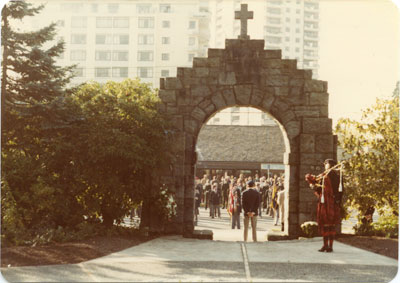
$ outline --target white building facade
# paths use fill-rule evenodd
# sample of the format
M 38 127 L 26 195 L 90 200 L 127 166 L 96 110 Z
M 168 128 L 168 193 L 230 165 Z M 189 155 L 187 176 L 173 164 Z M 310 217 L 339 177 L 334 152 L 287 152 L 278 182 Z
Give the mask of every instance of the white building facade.
M 177 67 L 192 67 L 193 57 L 206 57 L 208 48 L 224 48 L 226 38 L 237 38 L 240 32 L 240 21 L 234 19 L 234 12 L 240 10 L 241 3 L 248 3 L 250 11 L 254 11 L 254 19 L 249 20 L 249 33 L 252 38 L 264 38 L 266 49 L 281 49 L 283 58 L 297 59 L 298 67 L 304 69 L 312 69 L 314 78 L 318 78 L 318 41 L 319 5 L 317 0 L 175 0 L 168 1 L 162 0 L 87 0 L 83 1 L 69 0 L 54 0 L 46 2 L 45 9 L 38 15 L 27 19 L 26 28 L 35 30 L 52 22 L 56 22 L 58 31 L 56 40 L 65 40 L 65 52 L 58 60 L 58 64 L 64 66 L 76 64 L 76 76 L 72 82 L 73 86 L 90 80 L 101 82 L 114 81 L 137 77 L 158 89 L 161 77 L 176 77 Z M 274 122 L 268 115 L 253 108 L 243 107 L 237 108 L 233 107 L 218 113 L 208 121 L 209 125 L 270 125 Z M 39 0 L 30 2 L 37 4 L 43 3 Z
M 209 31 L 210 15 L 208 1 L 194 0 L 181 1 L 177 0 L 169 1 L 132 0 L 106 1 L 101 0 L 79 1 L 70 0 L 60 1 L 56 0 L 47 2 L 44 10 L 38 15 L 28 20 L 28 28 L 36 29 L 56 21 L 58 28 L 57 40 L 65 40 L 65 53 L 58 59 L 58 64 L 64 66 L 76 64 L 76 76 L 72 83 L 77 84 L 90 80 L 105 82 L 109 80 L 120 81 L 126 78 L 132 78 L 139 77 L 142 81 L 150 83 L 155 87 L 159 87 L 159 78 L 176 76 L 177 66 L 191 66 L 193 57 L 206 57 L 209 44 L 210 30 Z M 32 1 L 35 5 L 41 2 Z

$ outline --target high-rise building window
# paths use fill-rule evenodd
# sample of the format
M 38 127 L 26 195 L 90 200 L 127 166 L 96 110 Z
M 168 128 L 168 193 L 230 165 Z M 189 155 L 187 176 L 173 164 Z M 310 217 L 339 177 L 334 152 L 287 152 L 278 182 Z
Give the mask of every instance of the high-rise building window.
M 165 28 L 170 28 L 170 21 L 162 21 L 162 27 Z
M 59 27 L 64 27 L 65 25 L 65 21 L 63 20 L 57 20 L 56 25 Z
M 117 34 L 113 36 L 113 43 L 119 45 L 128 45 L 129 43 L 129 35 L 127 34 Z
M 285 47 L 285 51 L 290 51 L 290 47 Z
M 138 51 L 138 59 L 136 60 L 141 61 L 153 61 L 153 51 Z
M 169 58 L 169 53 L 162 53 L 161 59 L 163 60 L 161 61 L 168 61 L 170 57 Z
M 271 27 L 267 26 L 266 29 L 267 32 L 270 33 L 277 34 L 281 33 L 281 29 L 278 27 Z
M 91 3 L 91 10 L 93 13 L 97 13 L 98 11 L 98 4 L 97 3 L 93 3 L 92 5 Z
M 191 53 L 189 54 L 188 55 L 188 61 L 191 62 L 192 62 L 195 55 L 196 54 Z
M 196 21 L 189 21 L 189 29 L 195 29 L 196 27 Z
M 112 70 L 112 76 L 115 77 L 128 77 L 128 67 L 113 67 Z
M 73 61 L 85 61 L 86 59 L 86 51 L 84 50 L 71 50 L 70 56 L 70 60 Z
M 300 42 L 300 38 L 296 38 L 296 43 L 299 43 Z
M 104 50 L 100 51 L 95 51 L 95 60 L 98 61 L 110 61 L 111 59 L 111 51 L 109 50 Z
M 97 44 L 111 44 L 113 43 L 112 38 L 113 38 L 111 34 L 96 34 L 96 39 L 95 37 L 96 43 Z
M 84 4 L 82 3 L 64 3 L 60 5 L 60 11 L 63 12 L 78 13 L 83 10 Z
M 151 4 L 137 4 L 136 6 L 136 10 L 138 14 L 147 14 L 151 12 Z
M 86 28 L 87 26 L 87 18 L 85 17 L 72 17 L 71 20 L 71 27 L 74 28 Z
M 110 68 L 105 68 L 97 67 L 99 68 L 95 68 L 95 77 L 110 77 Z
M 295 51 L 298 52 L 301 50 L 298 48 L 296 48 Z
M 286 18 L 286 22 L 290 22 L 290 18 Z
M 153 76 L 153 68 L 149 67 L 139 67 L 138 70 L 138 77 L 143 78 L 152 78 Z
M 169 77 L 169 70 L 161 70 L 161 77 Z
M 286 12 L 290 12 L 290 8 L 286 8 Z
M 300 29 L 298 28 L 296 28 L 296 33 L 300 33 Z
M 275 14 L 281 14 L 281 9 L 279 8 L 268 7 L 267 10 L 268 13 Z
M 141 28 L 154 28 L 154 18 L 139 18 L 138 21 L 138 27 Z
M 290 38 L 289 37 L 285 37 L 285 41 L 288 42 L 290 41 Z
M 162 44 L 170 44 L 170 37 L 162 37 Z
M 84 77 L 85 75 L 84 70 L 85 72 L 85 69 L 81 67 L 76 67 L 78 68 L 74 68 L 73 73 L 75 77 Z
M 113 24 L 113 22 L 111 17 L 97 17 L 96 20 L 96 27 L 99 28 L 112 28 Z
M 129 28 L 129 17 L 115 17 L 113 20 L 113 24 L 114 28 Z
M 119 9 L 119 4 L 114 3 L 112 4 L 108 4 L 108 12 L 111 13 L 117 13 Z
M 305 31 L 305 34 L 307 37 L 316 38 L 318 37 L 318 33 L 316 32 L 311 31 L 307 31 L 306 33 Z
M 169 4 L 160 4 L 160 10 L 159 8 L 160 13 L 170 13 L 171 11 L 171 5 Z
M 86 34 L 71 34 L 71 44 L 86 44 Z
M 154 44 L 154 35 L 152 34 L 139 34 L 138 37 L 138 44 L 143 45 L 150 45 Z
M 300 14 L 300 9 L 297 9 L 296 12 L 296 14 Z
M 276 44 L 281 43 L 281 38 L 279 37 L 273 37 L 267 36 L 266 38 L 266 42 L 269 43 Z
M 297 18 L 296 21 L 297 25 L 298 24 L 300 23 L 300 19 Z
M 189 37 L 189 43 L 188 41 L 189 46 L 194 46 L 196 43 L 196 38 L 194 37 Z
M 268 17 L 267 20 L 268 23 L 275 24 L 280 24 L 281 22 L 280 18 L 278 18 Z
M 113 51 L 113 61 L 128 61 L 128 56 L 129 52 L 127 51 Z

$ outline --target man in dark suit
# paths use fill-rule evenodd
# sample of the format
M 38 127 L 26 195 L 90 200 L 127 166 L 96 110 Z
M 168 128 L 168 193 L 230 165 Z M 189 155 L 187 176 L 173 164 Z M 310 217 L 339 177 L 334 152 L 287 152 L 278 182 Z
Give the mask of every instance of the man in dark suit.
M 256 226 L 257 224 L 258 209 L 260 204 L 260 195 L 255 188 L 255 184 L 252 180 L 247 183 L 247 188 L 242 194 L 242 206 L 244 213 L 244 241 L 247 242 L 248 233 L 248 229 L 249 223 L 251 220 L 253 241 L 257 242 Z

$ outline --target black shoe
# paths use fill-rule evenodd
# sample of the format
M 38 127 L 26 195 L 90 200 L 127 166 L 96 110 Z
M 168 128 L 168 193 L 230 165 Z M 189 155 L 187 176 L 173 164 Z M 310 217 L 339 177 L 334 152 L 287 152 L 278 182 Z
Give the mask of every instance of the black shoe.
M 326 250 L 326 252 L 333 252 L 333 251 L 332 247 L 328 247 Z
M 322 252 L 323 252 L 327 251 L 327 247 L 323 246 L 322 248 L 317 251 Z

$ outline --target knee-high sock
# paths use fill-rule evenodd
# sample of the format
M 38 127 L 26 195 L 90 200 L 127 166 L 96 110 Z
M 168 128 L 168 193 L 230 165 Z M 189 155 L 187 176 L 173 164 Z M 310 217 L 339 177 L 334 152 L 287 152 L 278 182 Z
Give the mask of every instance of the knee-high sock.
M 333 246 L 334 236 L 332 235 L 333 236 L 329 236 L 329 247 L 332 248 Z
M 324 247 L 328 247 L 328 237 L 326 236 L 323 237 Z

